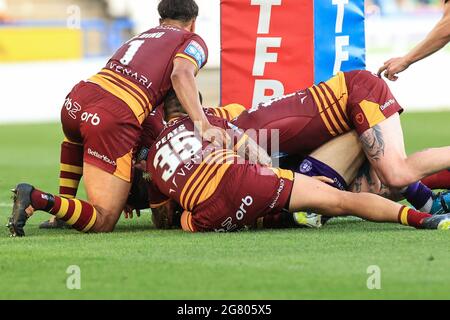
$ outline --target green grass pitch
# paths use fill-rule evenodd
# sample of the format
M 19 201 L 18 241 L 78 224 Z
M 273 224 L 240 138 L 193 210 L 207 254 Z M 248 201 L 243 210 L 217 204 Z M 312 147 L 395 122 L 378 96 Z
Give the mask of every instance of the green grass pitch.
M 40 212 L 29 220 L 26 238 L 10 238 L 6 228 L 0 229 L 0 299 L 6 299 L 194 299 L 309 299 L 450 298 L 450 233 L 439 231 L 420 231 L 396 225 L 368 223 L 352 219 L 335 220 L 321 230 L 257 231 L 231 234 L 187 234 L 180 231 L 159 231 L 152 229 L 149 212 L 130 221 L 121 219 L 115 233 L 85 235 L 72 231 L 39 231 L 37 225 L 49 216 Z M 59 157 L 60 129 L 58 124 L 27 125 L 0 125 L 0 223 L 5 224 L 10 211 L 10 188 L 19 182 L 27 181 L 42 189 L 55 192 L 57 188 Z M 427 147 L 445 145 L 450 143 L 449 112 L 435 113 L 410 113 L 403 116 L 406 145 L 409 152 Z M 71 264 L 81 267 L 81 290 L 68 290 L 66 286 L 67 269 Z M 372 265 L 379 266 L 381 271 L 381 290 L 367 289 L 367 268 Z

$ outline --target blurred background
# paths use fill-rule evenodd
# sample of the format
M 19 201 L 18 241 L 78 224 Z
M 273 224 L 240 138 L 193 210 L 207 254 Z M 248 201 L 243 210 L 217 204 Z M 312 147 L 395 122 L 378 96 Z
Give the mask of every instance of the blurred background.
M 109 55 L 130 37 L 158 24 L 157 0 L 0 0 L 0 123 L 58 120 L 60 108 L 66 95 L 75 83 L 92 75 L 105 65 Z M 426 36 L 442 15 L 442 0 L 366 0 L 366 25 L 367 69 L 375 72 L 386 59 L 404 54 Z M 412 66 L 400 76 L 400 80 L 389 85 L 408 111 L 450 109 L 450 96 L 445 76 L 450 72 L 450 45 L 438 53 Z M 206 69 L 199 74 L 200 88 L 208 105 L 218 105 L 220 93 L 220 0 L 196 0 L 201 8 L 196 31 L 205 39 L 210 51 L 210 57 Z

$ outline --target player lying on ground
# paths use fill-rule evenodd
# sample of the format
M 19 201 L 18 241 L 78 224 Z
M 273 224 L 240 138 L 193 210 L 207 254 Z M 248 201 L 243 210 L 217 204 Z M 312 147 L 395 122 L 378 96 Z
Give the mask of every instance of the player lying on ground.
M 334 139 L 317 149 L 303 160 L 299 160 L 298 157 L 286 157 L 280 162 L 280 166 L 312 177 L 319 176 L 326 177 L 331 179 L 330 185 L 341 190 L 347 190 L 358 193 L 361 192 L 368 192 L 376 194 L 394 201 L 399 201 L 404 199 L 404 195 L 383 185 L 375 172 L 368 162 L 363 151 L 356 133 L 351 132 Z M 274 216 L 262 218 L 258 225 L 267 228 L 271 228 L 294 227 L 300 225 L 305 225 L 313 227 L 319 227 L 329 219 L 312 213 L 299 212 L 290 217 L 284 213 L 280 213 L 280 217 Z M 448 209 L 445 203 L 440 203 L 440 209 L 434 208 L 430 211 L 441 213 Z M 431 205 L 431 200 L 426 198 L 421 200 Z M 422 212 L 427 212 L 427 205 L 422 207 Z M 439 204 L 434 201 L 435 206 Z
M 185 209 L 189 206 L 189 197 L 193 201 L 205 201 L 207 204 L 199 206 L 206 210 L 210 204 L 214 206 L 206 220 L 211 221 L 216 218 L 214 211 L 218 216 L 223 211 L 219 206 L 227 204 L 223 200 L 218 203 L 219 199 L 217 195 L 213 201 L 202 199 L 202 196 L 207 197 L 212 190 L 219 187 L 215 185 L 217 182 L 214 176 L 212 179 L 210 175 L 214 175 L 214 167 L 221 165 L 213 162 L 209 165 L 202 162 L 195 171 L 194 164 L 188 162 L 185 164 L 180 161 L 184 157 L 175 153 L 169 145 L 168 141 L 173 138 L 176 142 L 171 142 L 177 149 L 181 148 L 180 144 L 186 143 L 191 153 L 194 150 L 190 144 L 189 140 L 194 139 L 195 137 L 180 133 L 184 136 L 182 140 L 175 135 L 172 131 L 177 132 L 176 124 L 172 123 L 168 127 L 164 132 L 167 133 L 167 137 L 164 137 L 164 133 L 159 137 L 157 141 L 150 150 L 148 165 L 152 163 L 155 168 L 156 172 L 151 172 L 151 176 L 155 179 L 155 177 L 159 177 L 159 173 L 163 172 L 168 175 L 164 178 L 164 173 L 162 177 L 169 186 L 165 185 L 166 190 L 171 197 L 180 197 L 177 202 Z M 159 203 L 158 199 L 155 195 L 154 189 L 151 193 L 150 201 L 154 203 L 153 208 L 154 213 L 161 217 L 170 216 L 163 213 L 171 208 Z M 166 120 L 182 114 L 182 110 L 172 107 L 172 103 L 166 99 L 165 104 L 165 109 L 172 109 L 168 114 Z M 214 229 L 226 230 L 229 228 L 233 229 L 233 223 L 229 224 L 232 218 L 228 217 L 224 221 L 225 225 L 221 224 Z M 189 217 L 198 217 L 197 211 L 192 215 L 186 213 L 182 219 L 182 223 L 185 229 L 187 225 L 192 225 L 189 221 Z M 251 225 L 255 222 L 250 218 L 245 225 Z M 250 200 L 247 202 L 253 202 L 251 195 L 250 198 L 240 198 Z M 242 182 L 239 180 L 236 184 L 242 187 Z M 228 112 L 229 110 L 216 110 L 219 112 Z M 221 193 L 228 195 L 227 191 L 222 190 Z M 153 152 L 155 148 L 161 148 L 157 152 Z M 181 168 L 177 173 L 177 163 Z M 262 214 L 259 217 L 263 216 L 268 217 L 269 215 Z M 184 206 L 182 199 L 188 197 L 184 202 Z M 203 231 L 211 230 L 211 228 L 207 228 Z M 196 181 L 196 177 L 202 181 Z M 183 156 L 190 155 L 190 153 L 187 153 Z M 236 205 L 239 211 L 240 206 Z M 186 135 L 191 138 L 186 139 Z M 355 170 L 353 175 L 356 175 L 356 170 Z M 266 194 L 261 191 L 261 195 Z M 181 127 L 187 127 L 182 124 Z M 202 159 L 201 155 L 198 159 Z M 235 165 L 239 167 L 243 165 Z M 161 170 L 158 174 L 157 170 Z M 184 183 L 189 184 L 183 186 Z M 357 153 L 360 153 L 358 148 Z M 151 160 L 154 156 L 154 161 Z M 191 229 L 199 230 L 194 228 Z
M 333 138 L 353 130 L 358 133 L 366 156 L 383 184 L 392 189 L 398 189 L 413 205 L 415 198 L 423 199 L 422 192 L 431 197 L 431 191 L 418 182 L 425 177 L 450 167 L 450 147 L 433 148 L 407 156 L 405 151 L 402 130 L 399 115 L 402 109 L 383 80 L 366 71 L 353 71 L 351 72 L 340 72 L 329 80 L 316 86 L 282 97 L 274 99 L 242 113 L 233 123 L 241 129 L 279 129 L 279 151 L 289 154 L 306 155 Z M 445 202 L 450 205 L 450 195 L 445 195 Z M 273 153 L 271 149 L 271 140 L 268 144 L 269 153 Z M 420 204 L 415 207 L 421 209 Z
M 349 188 L 355 192 L 360 192 L 364 191 L 379 194 L 399 201 L 405 197 L 394 190 L 392 191 L 380 182 L 373 169 L 371 171 L 369 164 L 362 165 L 366 159 L 357 135 L 355 132 L 350 132 L 332 140 L 319 148 L 304 160 L 300 165 L 296 158 L 293 164 L 284 164 L 295 171 L 311 176 L 325 176 L 331 178 L 333 182 L 332 185 L 341 190 L 346 190 L 351 183 L 356 177 L 356 182 Z M 164 107 L 166 120 L 184 115 L 181 105 L 174 94 L 171 91 L 165 99 Z M 168 212 L 169 208 L 173 209 L 174 205 L 170 205 L 163 213 L 153 209 L 153 219 L 156 226 L 165 228 L 171 227 L 173 222 L 177 226 L 177 218 L 172 216 L 172 212 Z M 209 109 L 205 112 L 209 114 L 213 113 L 229 119 L 231 115 L 235 114 L 239 106 L 232 106 L 219 109 Z M 281 227 L 273 221 L 279 221 L 284 227 L 289 226 L 295 226 L 290 222 L 295 222 L 292 218 L 287 218 L 279 219 L 275 216 L 271 216 L 264 220 L 272 222 L 263 225 L 273 227 Z M 435 207 L 433 210 L 426 210 L 442 213 L 442 204 L 438 201 L 434 201 Z M 311 222 L 304 220 L 305 215 L 300 215 L 296 218 L 303 220 L 297 222 L 311 224 Z M 423 200 L 431 206 L 434 197 L 430 197 Z M 297 141 L 302 141 L 303 136 L 300 134 Z M 311 217 L 311 221 L 317 221 L 315 217 Z M 426 206 L 419 205 L 423 210 Z M 162 117 L 162 113 L 158 116 Z
M 417 165 L 421 156 L 426 155 L 423 161 L 433 162 L 433 155 L 450 153 L 450 147 L 431 149 L 406 157 L 403 141 L 403 135 L 398 112 L 402 111 L 385 82 L 367 71 L 352 71 L 338 74 L 326 82 L 292 94 L 277 98 L 246 111 L 244 107 L 236 104 L 214 109 L 207 110 L 208 113 L 229 119 L 235 117 L 232 123 L 244 130 L 255 139 L 267 136 L 263 144 L 271 154 L 282 153 L 304 157 L 334 138 L 354 130 L 359 134 L 364 151 L 377 175 L 379 176 L 384 188 L 388 188 L 395 193 L 402 193 L 406 199 L 418 209 L 435 214 L 445 212 L 450 203 L 450 193 L 436 195 L 422 183 L 413 181 L 403 188 L 398 188 L 393 177 L 406 175 L 405 171 L 411 172 L 411 167 L 418 166 L 424 168 L 423 164 Z M 165 106 L 169 118 L 183 113 L 182 107 L 173 92 L 169 92 L 165 100 Z M 448 175 L 448 171 L 444 170 L 434 177 L 441 182 Z M 272 139 L 272 132 L 279 133 L 275 140 Z M 384 137 L 389 137 L 389 141 L 384 142 Z M 450 157 L 445 160 L 450 166 Z M 333 155 L 339 158 L 341 154 Z M 435 188 L 437 183 L 431 183 Z
M 302 161 L 295 157 L 285 157 L 280 163 L 280 167 L 304 174 L 311 177 L 320 177 L 322 181 L 327 181 L 323 178 L 329 178 L 328 183 L 339 190 L 347 190 L 358 193 L 367 192 L 374 193 L 395 201 L 403 200 L 404 196 L 384 186 L 366 159 L 356 132 L 351 132 L 334 139 L 317 149 Z M 329 218 L 309 212 L 297 212 L 293 214 L 283 210 L 278 214 L 267 215 L 258 219 L 253 226 L 261 228 L 287 228 L 308 226 L 317 228 L 326 222 Z M 152 218 L 154 226 L 160 229 L 181 228 L 180 219 L 183 210 L 172 201 L 161 208 L 152 210 Z M 130 208 L 141 209 L 149 208 L 149 196 L 147 190 L 146 181 L 136 176 L 136 180 L 133 184 L 133 192 L 129 200 Z
M 187 111 L 203 129 L 199 131 L 207 140 L 212 133 L 218 140 L 226 138 L 225 132 L 211 126 L 204 114 L 198 99 L 195 75 L 203 67 L 207 60 L 207 49 L 203 40 L 194 33 L 198 8 L 194 0 L 161 0 L 158 7 L 161 18 L 161 25 L 151 29 L 129 40 L 115 53 L 102 70 L 87 81 L 83 81 L 76 85 L 67 97 L 61 112 L 62 127 L 66 138 L 61 147 L 60 196 L 50 194 L 36 190 L 30 185 L 20 184 L 13 190 L 15 199 L 12 215 L 9 222 L 9 228 L 12 236 L 23 236 L 25 221 L 35 210 L 44 210 L 71 225 L 77 230 L 85 232 L 89 231 L 104 232 L 112 231 L 124 207 L 131 186 L 133 151 L 138 144 L 142 130 L 142 124 L 153 108 L 161 103 L 167 91 L 173 87 Z M 84 179 L 88 202 L 74 198 L 82 175 Z
M 163 131 L 149 150 L 147 161 L 147 169 L 151 177 L 152 198 L 150 199 L 153 208 L 164 207 L 164 203 L 170 199 L 174 200 L 186 211 L 181 218 L 181 225 L 185 231 L 234 231 L 253 224 L 260 217 L 278 213 L 284 209 L 291 212 L 309 210 L 331 216 L 353 215 L 368 220 L 378 222 L 397 222 L 418 228 L 437 229 L 448 229 L 450 225 L 450 215 L 431 215 L 410 209 L 376 195 L 365 193 L 353 193 L 338 190 L 312 178 L 287 170 L 263 166 L 244 159 L 228 149 L 215 148 L 211 143 L 203 141 L 196 135 L 193 122 L 187 117 L 171 121 Z M 209 116 L 210 121 L 223 128 L 231 128 L 235 151 L 245 146 L 249 138 L 233 125 L 220 118 Z

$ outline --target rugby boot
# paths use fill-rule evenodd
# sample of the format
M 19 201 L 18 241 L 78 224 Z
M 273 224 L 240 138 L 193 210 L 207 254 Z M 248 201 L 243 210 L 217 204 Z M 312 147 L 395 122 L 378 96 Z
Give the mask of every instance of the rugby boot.
M 20 237 L 25 236 L 24 227 L 28 218 L 33 214 L 34 210 L 31 205 L 31 194 L 34 189 L 34 187 L 28 184 L 23 183 L 16 185 L 16 188 L 11 190 L 13 193 L 13 200 L 14 202 L 11 216 L 9 219 L 7 226 L 8 227 L 12 237 Z
M 298 226 L 302 227 L 315 228 L 321 228 L 322 226 L 322 215 L 308 212 L 294 212 L 293 215 L 294 220 Z
M 422 227 L 423 229 L 444 230 L 449 230 L 450 228 L 450 214 L 439 214 L 441 215 L 436 215 L 431 217 L 425 218 L 422 223 Z
M 447 192 L 442 192 L 438 193 L 433 196 L 433 202 L 430 214 L 434 215 L 450 213 L 450 191 L 445 191 Z

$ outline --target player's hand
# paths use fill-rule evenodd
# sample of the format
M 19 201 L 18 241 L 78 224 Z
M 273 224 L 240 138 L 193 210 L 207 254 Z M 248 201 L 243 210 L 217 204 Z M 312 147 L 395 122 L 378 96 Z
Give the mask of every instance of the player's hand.
M 324 176 L 315 176 L 311 177 L 313 178 L 324 183 L 333 184 L 334 184 L 334 180 L 328 177 Z
M 200 132 L 203 139 L 212 143 L 217 147 L 219 147 L 230 148 L 231 144 L 231 140 L 229 136 L 225 130 L 221 128 L 213 126 L 209 124 L 203 127 Z
M 132 219 L 133 217 L 133 211 L 136 211 L 136 216 L 139 217 L 140 217 L 140 211 L 139 209 L 135 209 L 131 206 L 127 204 L 124 209 L 123 211 L 125 219 Z
M 382 73 L 386 78 L 392 81 L 396 81 L 398 78 L 397 74 L 405 70 L 409 67 L 409 63 L 406 59 L 405 57 L 396 57 L 398 58 L 393 58 L 385 62 L 383 66 L 379 68 L 378 72 L 377 73 L 380 78 Z
M 138 169 L 144 172 L 146 172 L 147 168 L 146 167 L 146 160 L 140 160 L 140 161 L 135 163 L 134 166 L 134 168 Z
M 268 155 L 267 151 L 258 145 L 254 140 L 249 137 L 246 143 L 245 144 L 245 154 L 240 156 L 244 156 L 243 157 L 251 162 L 255 162 L 263 166 L 268 166 L 268 167 L 272 166 L 272 158 Z M 238 155 L 240 151 L 241 150 L 238 150 Z

